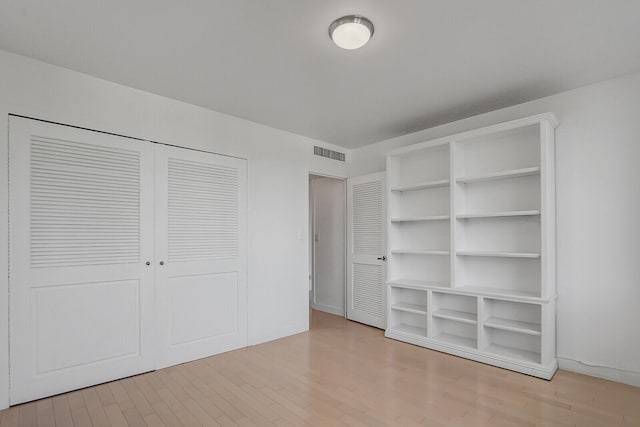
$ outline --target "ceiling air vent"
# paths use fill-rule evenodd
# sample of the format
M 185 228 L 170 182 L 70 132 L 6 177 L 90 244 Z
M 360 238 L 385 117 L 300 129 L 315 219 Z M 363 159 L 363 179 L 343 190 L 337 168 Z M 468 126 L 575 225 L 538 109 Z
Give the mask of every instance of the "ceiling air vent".
M 344 162 L 345 160 L 345 153 L 343 153 L 336 151 L 324 148 L 318 146 L 314 146 L 314 154 L 320 156 L 335 160 L 341 161 Z

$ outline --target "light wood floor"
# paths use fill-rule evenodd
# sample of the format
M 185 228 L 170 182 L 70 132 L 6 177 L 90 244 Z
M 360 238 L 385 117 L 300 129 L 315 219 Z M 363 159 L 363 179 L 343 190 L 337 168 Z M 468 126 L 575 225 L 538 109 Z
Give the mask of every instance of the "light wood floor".
M 640 425 L 640 389 L 612 382 L 561 371 L 549 382 L 383 338 L 382 331 L 319 312 L 312 312 L 310 332 L 264 344 L 14 407 L 0 413 L 0 426 L 171 426 L 267 426 L 305 425 L 324 426 L 341 425 L 364 426 L 487 426 Z

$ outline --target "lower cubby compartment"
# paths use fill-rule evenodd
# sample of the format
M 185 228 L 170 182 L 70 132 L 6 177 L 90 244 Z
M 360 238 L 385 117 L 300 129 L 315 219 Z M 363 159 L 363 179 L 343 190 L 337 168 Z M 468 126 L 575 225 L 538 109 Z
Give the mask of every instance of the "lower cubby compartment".
M 473 324 L 458 322 L 460 321 L 443 318 L 433 318 L 433 339 L 444 343 L 451 344 L 472 349 L 476 349 L 477 345 L 477 327 Z
M 487 345 L 484 351 L 508 358 L 539 364 L 541 361 L 541 337 L 504 330 L 484 327 Z
M 477 324 L 477 298 L 472 296 L 460 295 L 433 291 L 433 307 L 432 316 L 435 318 L 447 319 L 465 323 L 473 324 Z
M 389 302 L 392 310 L 409 312 L 426 316 L 427 312 L 427 302 L 428 292 L 424 290 L 396 287 L 390 287 Z
M 402 310 L 392 309 L 390 311 L 390 317 L 389 321 L 390 329 L 401 333 L 413 335 L 423 338 L 427 338 L 427 318 L 426 314 L 419 314 Z
M 485 305 L 484 314 L 485 312 L 484 327 L 489 328 L 503 330 L 536 336 L 541 336 L 541 306 L 538 304 L 525 303 L 484 298 Z

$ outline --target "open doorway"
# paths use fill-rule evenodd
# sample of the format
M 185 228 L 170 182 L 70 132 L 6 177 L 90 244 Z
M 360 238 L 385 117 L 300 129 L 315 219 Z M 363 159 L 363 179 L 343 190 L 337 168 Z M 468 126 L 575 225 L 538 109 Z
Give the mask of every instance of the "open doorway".
M 324 176 L 309 174 L 310 228 L 310 275 L 309 302 L 310 312 L 317 311 L 345 317 L 346 313 L 346 180 Z

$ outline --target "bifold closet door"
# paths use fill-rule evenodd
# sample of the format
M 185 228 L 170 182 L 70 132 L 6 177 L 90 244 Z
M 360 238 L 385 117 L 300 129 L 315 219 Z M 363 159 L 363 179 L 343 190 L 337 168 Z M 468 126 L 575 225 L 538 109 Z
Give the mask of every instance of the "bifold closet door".
M 10 401 L 12 405 L 154 369 L 153 217 L 154 213 L 153 145 L 147 142 L 11 116 L 9 125 L 10 157 Z
M 247 346 L 247 160 L 159 145 L 156 148 L 156 279 L 158 368 L 168 366 Z
M 386 328 L 386 294 L 385 290 L 386 272 L 386 174 L 382 172 L 351 178 L 347 182 L 348 191 L 347 198 L 347 217 L 348 231 L 347 236 L 348 252 L 347 275 L 347 318 L 359 322 L 380 328 Z

